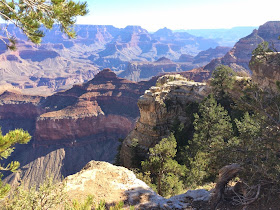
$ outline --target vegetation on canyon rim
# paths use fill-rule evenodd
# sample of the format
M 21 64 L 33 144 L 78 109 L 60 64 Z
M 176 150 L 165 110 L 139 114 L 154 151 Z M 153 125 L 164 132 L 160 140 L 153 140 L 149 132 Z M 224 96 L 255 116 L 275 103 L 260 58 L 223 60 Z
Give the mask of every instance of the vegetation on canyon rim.
M 0 160 L 8 158 L 14 150 L 14 145 L 18 143 L 19 144 L 25 144 L 29 142 L 31 138 L 31 137 L 27 132 L 22 130 L 23 129 L 16 129 L 16 130 L 8 132 L 7 134 L 3 136 L 1 130 L 0 133 Z M 19 168 L 20 164 L 18 161 L 14 161 L 5 166 L 0 164 L 0 171 L 8 171 L 14 172 Z M 0 199 L 6 196 L 10 190 L 10 186 L 7 184 L 3 184 L 2 180 L 1 179 L 4 175 L 0 172 Z
M 68 35 L 71 39 L 75 37 L 74 25 L 76 21 L 76 16 L 83 16 L 88 13 L 87 8 L 87 2 L 81 3 L 80 2 L 76 3 L 71 0 L 53 0 L 49 1 L 41 0 L 24 0 L 12 1 L 0 0 L 0 16 L 6 21 L 13 24 L 22 30 L 22 32 L 26 35 L 28 39 L 34 43 L 39 44 L 44 36 L 43 26 L 47 29 L 52 29 L 54 24 L 59 24 L 61 31 Z M 14 50 L 16 46 L 16 42 L 15 37 L 9 33 L 7 29 L 8 25 L 5 25 L 2 29 L 4 37 L 0 39 L 6 44 L 8 48 Z
M 245 194 L 240 197 L 239 203 L 244 204 L 254 196 L 259 193 L 260 189 L 264 192 L 271 191 L 278 191 L 279 187 L 279 175 L 280 171 L 279 158 L 279 119 L 280 113 L 278 108 L 280 104 L 280 97 L 279 88 L 274 92 L 264 90 L 260 88 L 248 78 L 237 79 L 234 72 L 228 67 L 224 66 L 220 66 L 212 74 L 213 78 L 209 82 L 211 87 L 212 93 L 201 102 L 198 107 L 191 103 L 186 109 L 189 115 L 193 115 L 192 122 L 192 126 L 186 126 L 175 121 L 173 127 L 172 134 L 158 143 L 155 147 L 150 149 L 148 159 L 144 160 L 139 167 L 140 174 L 139 177 L 148 182 L 163 196 L 169 196 L 178 193 L 178 188 L 192 188 L 212 182 L 215 182 L 219 170 L 223 167 L 234 163 L 240 165 L 242 171 L 238 176 L 239 182 L 243 184 L 248 192 L 251 190 L 251 197 L 247 198 Z M 137 150 L 135 150 L 135 158 L 141 160 L 146 158 L 137 156 Z M 171 178 L 176 174 L 178 179 Z M 164 165 L 168 166 L 161 170 Z M 162 190 L 168 188 L 168 191 Z
M 87 14 L 87 3 L 76 3 L 71 0 L 54 0 L 50 1 L 40 0 L 27 0 L 11 1 L 1 0 L 0 3 L 0 17 L 9 23 L 13 24 L 17 27 L 26 35 L 28 39 L 34 43 L 39 44 L 44 34 L 42 27 L 43 26 L 47 29 L 51 29 L 54 24 L 59 24 L 62 32 L 66 34 L 71 38 L 75 37 L 74 25 L 76 22 L 76 16 L 83 16 Z M 8 158 L 14 150 L 14 145 L 18 143 L 21 144 L 25 144 L 29 142 L 31 138 L 29 134 L 21 129 L 15 129 L 17 130 L 11 131 L 4 136 L 0 132 L 0 160 Z M 16 49 L 16 40 L 7 30 L 8 25 L 4 25 L 2 28 L 3 36 L 6 38 L 0 38 L 5 43 L 9 49 L 14 50 Z M 4 175 L 0 172 L 0 198 L 6 196 L 11 187 L 7 184 L 3 184 L 1 179 Z M 15 171 L 19 168 L 19 162 L 15 161 L 5 166 L 0 165 L 0 171 Z
M 124 203 L 120 202 L 108 208 L 105 201 L 96 202 L 93 195 L 88 195 L 84 201 L 74 200 L 70 200 L 65 190 L 65 183 L 61 183 L 55 184 L 50 176 L 36 189 L 35 187 L 28 189 L 24 189 L 23 185 L 19 186 L 14 190 L 13 194 L 0 201 L 1 209 L 6 210 L 19 210 L 23 209 L 28 210 L 42 210 L 58 208 L 58 209 L 73 210 L 91 210 L 93 206 L 95 208 L 93 209 L 102 210 L 108 209 L 113 210 L 118 210 L 123 209 Z M 130 209 L 134 209 L 131 206 Z
M 239 176 L 240 182 L 245 184 L 248 190 L 263 189 L 278 190 L 280 169 L 279 160 L 279 124 L 280 114 L 279 110 L 280 100 L 279 90 L 275 92 L 271 92 L 261 89 L 248 79 L 236 80 L 235 74 L 229 67 L 219 66 L 213 73 L 210 82 L 213 91 L 203 102 L 198 105 L 194 103 L 187 106 L 186 111 L 192 121 L 192 125 L 187 126 L 175 120 L 170 136 L 161 140 L 154 148 L 150 148 L 149 155 L 146 160 L 137 156 L 138 147 L 136 138 L 134 144 L 135 152 L 134 163 L 139 166 L 140 172 L 139 176 L 156 188 L 159 194 L 166 196 L 178 194 L 184 188 L 193 187 L 215 181 L 219 169 L 228 164 L 238 163 L 243 169 Z M 42 1 L 24 1 L 14 2 L 0 1 L 0 14 L 5 20 L 10 21 L 23 30 L 23 31 L 32 42 L 39 43 L 44 34 L 40 28 L 42 23 L 47 28 L 52 28 L 53 24 L 60 23 L 62 31 L 70 37 L 74 37 L 73 25 L 77 15 L 86 15 L 86 3 L 76 3 L 72 1 L 54 0 L 49 3 Z M 7 206 L 7 209 L 17 206 L 22 207 L 22 203 L 17 203 L 24 200 L 30 208 L 30 201 L 37 208 L 40 195 L 51 192 L 49 195 L 61 195 L 49 200 L 51 206 L 60 203 L 60 199 L 65 199 L 60 192 L 53 194 L 50 190 L 54 190 L 52 183 L 45 185 L 38 191 L 34 189 L 27 191 L 19 188 L 18 192 Z M 30 135 L 22 130 L 15 130 L 4 136 L 0 135 L 0 159 L 7 158 L 13 151 L 13 145 L 17 143 L 27 143 L 30 139 Z M 253 56 L 265 56 L 269 50 L 266 44 L 262 44 L 253 52 Z M 83 204 L 76 202 L 71 204 L 74 209 L 87 209 L 92 203 L 91 197 Z M 8 40 L 2 39 L 10 49 L 15 49 L 15 40 L 5 29 Z M 2 174 L 0 174 L 0 198 L 5 196 L 9 191 L 9 185 L 4 185 L 1 181 Z M 19 166 L 19 162 L 13 162 L 6 166 L 0 166 L 0 170 L 6 170 L 15 171 Z M 105 203 L 100 203 L 98 208 L 105 208 Z

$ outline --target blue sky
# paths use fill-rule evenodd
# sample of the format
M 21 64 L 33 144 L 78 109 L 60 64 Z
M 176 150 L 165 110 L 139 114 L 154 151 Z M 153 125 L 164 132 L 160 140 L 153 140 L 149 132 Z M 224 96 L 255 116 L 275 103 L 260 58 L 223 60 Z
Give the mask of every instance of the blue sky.
M 122 28 L 128 25 L 140 25 L 144 28 L 150 31 L 155 31 L 160 28 L 167 27 L 171 29 L 197 29 L 220 28 L 229 28 L 237 26 L 258 26 L 270 20 L 280 20 L 280 0 L 87 0 L 90 12 L 87 16 L 78 18 L 78 23 L 83 24 L 113 25 Z

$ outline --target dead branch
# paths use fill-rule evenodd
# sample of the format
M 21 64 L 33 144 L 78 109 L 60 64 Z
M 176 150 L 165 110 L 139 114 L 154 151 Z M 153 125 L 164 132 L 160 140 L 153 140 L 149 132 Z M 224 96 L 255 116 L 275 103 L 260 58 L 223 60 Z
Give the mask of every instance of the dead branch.
M 240 165 L 238 164 L 232 164 L 224 167 L 219 171 L 219 178 L 215 187 L 214 192 L 211 197 L 210 203 L 211 205 L 211 209 L 216 209 L 218 205 L 223 198 L 225 189 L 229 181 L 236 177 L 238 174 L 242 169 Z

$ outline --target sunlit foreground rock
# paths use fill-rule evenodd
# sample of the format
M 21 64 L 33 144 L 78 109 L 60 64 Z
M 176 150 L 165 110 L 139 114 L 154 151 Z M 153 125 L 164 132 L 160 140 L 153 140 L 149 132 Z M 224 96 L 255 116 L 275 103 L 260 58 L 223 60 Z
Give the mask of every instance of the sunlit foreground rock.
M 160 196 L 142 181 L 136 178 L 135 174 L 131 171 L 123 167 L 118 167 L 106 162 L 96 161 L 91 161 L 79 172 L 73 175 L 68 176 L 65 180 L 66 182 L 66 190 L 71 199 L 84 200 L 89 195 L 93 195 L 95 200 L 98 201 L 105 200 L 108 205 L 117 203 L 124 200 L 125 206 L 134 206 L 138 209 L 184 209 L 191 208 L 191 202 L 198 201 L 206 203 L 209 200 L 210 194 L 207 190 L 198 190 L 188 191 L 187 193 L 179 195 L 166 199 Z

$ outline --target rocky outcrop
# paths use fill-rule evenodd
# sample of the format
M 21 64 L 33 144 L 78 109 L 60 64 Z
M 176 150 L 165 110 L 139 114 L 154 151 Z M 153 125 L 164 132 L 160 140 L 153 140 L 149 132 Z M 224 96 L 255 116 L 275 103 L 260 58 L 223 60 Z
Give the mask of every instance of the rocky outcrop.
M 258 30 L 254 30 L 251 34 L 239 40 L 235 45 L 225 56 L 220 59 L 215 59 L 208 65 L 203 68 L 206 70 L 212 71 L 220 64 L 229 66 L 233 69 L 238 72 L 244 72 L 251 73 L 249 66 L 249 62 L 252 56 L 252 52 L 258 45 L 264 41 L 267 41 L 270 45 L 272 47 L 280 51 L 280 42 L 278 38 L 280 29 L 280 21 L 270 21 L 260 26 Z
M 264 56 L 253 56 L 250 62 L 250 68 L 252 72 L 252 80 L 258 84 L 260 88 L 268 90 L 276 91 L 278 89 L 276 85 L 276 81 L 280 81 L 280 53 L 268 53 Z
M 199 52 L 193 59 L 194 59 L 193 63 L 196 64 L 204 65 L 209 63 L 210 62 L 214 59 L 223 57 L 231 48 L 229 47 L 223 47 L 219 46 L 215 48 L 210 48 L 204 51 Z
M 131 167 L 132 151 L 131 144 L 133 139 L 137 139 L 140 147 L 146 152 L 151 147 L 158 143 L 163 138 L 170 134 L 170 129 L 176 119 L 183 123 L 187 123 L 189 120 L 186 114 L 185 109 L 186 105 L 195 102 L 201 101 L 207 93 L 208 89 L 205 83 L 200 83 L 188 81 L 188 80 L 180 75 L 166 75 L 159 78 L 157 82 L 157 86 L 153 86 L 148 90 L 145 93 L 138 101 L 138 105 L 140 112 L 140 116 L 133 131 L 127 136 L 123 143 L 121 151 L 121 162 L 126 167 Z
M 8 89 L 3 92 L 0 96 L 0 124 L 2 132 L 6 133 L 10 130 L 17 128 L 22 128 L 29 131 L 33 136 L 35 125 L 35 121 L 37 117 L 41 114 L 45 112 L 45 110 L 38 106 L 42 97 L 36 96 L 25 95 L 20 92 L 13 89 Z
M 1 125 L 4 131 L 10 130 L 21 127 L 29 131 L 33 138 L 30 143 L 19 148 L 7 162 L 14 160 L 20 160 L 21 164 L 20 173 L 17 177 L 12 176 L 8 176 L 7 180 L 15 180 L 19 178 L 23 180 L 27 186 L 37 185 L 43 181 L 46 173 L 55 174 L 55 180 L 61 180 L 61 178 L 77 172 L 90 160 L 100 160 L 113 162 L 116 154 L 119 143 L 118 139 L 126 137 L 129 132 L 133 129 L 136 119 L 139 115 L 139 111 L 137 105 L 137 100 L 150 86 L 155 84 L 155 79 L 148 82 L 135 83 L 118 77 L 109 69 L 105 69 L 96 75 L 94 79 L 82 85 L 76 85 L 69 90 L 60 92 L 48 97 L 29 96 L 7 91 L 0 95 L 0 107 Z
M 161 60 L 158 62 L 130 62 L 128 65 L 126 70 L 118 76 L 123 77 L 133 81 L 147 80 L 152 78 L 154 76 L 162 74 L 169 72 L 178 72 L 187 71 L 193 69 L 194 67 L 198 67 L 198 65 L 195 66 L 189 63 L 177 63 L 173 62 L 168 59 L 170 61 L 165 60 Z
M 113 205 L 121 201 L 125 202 L 125 207 L 133 206 L 137 209 L 184 209 L 191 208 L 195 202 L 199 202 L 207 208 L 207 202 L 210 197 L 210 193 L 205 190 L 198 190 L 188 191 L 187 193 L 179 195 L 166 199 L 158 195 L 148 186 L 142 181 L 136 178 L 133 172 L 123 167 L 117 167 L 105 162 L 91 161 L 79 172 L 73 175 L 69 176 L 65 179 L 66 186 L 65 187 L 67 193 L 71 199 L 85 200 L 88 195 L 94 195 L 94 198 L 97 202 L 105 200 L 107 206 Z
M 77 25 L 75 28 L 77 35 L 76 39 L 70 40 L 60 30 L 59 26 L 55 25 L 53 29 L 47 32 L 40 47 L 27 41 L 23 33 L 16 27 L 10 24 L 7 29 L 18 38 L 16 52 L 7 51 L 4 43 L 0 42 L 0 79 L 14 86 L 25 90 L 25 93 L 32 94 L 50 95 L 61 90 L 69 89 L 72 85 L 86 82 L 91 79 L 98 73 L 99 69 L 110 68 L 118 73 L 125 70 L 130 61 L 155 61 L 164 56 L 174 60 L 178 60 L 181 54 L 186 53 L 195 55 L 202 50 L 218 46 L 214 40 L 199 38 L 186 33 L 174 33 L 170 30 L 170 34 L 159 33 L 151 34 L 146 30 L 138 26 L 128 26 L 122 29 L 111 26 L 91 25 Z
M 154 62 L 129 62 L 126 69 L 118 76 L 134 81 L 146 80 L 152 78 L 150 77 L 161 75 L 166 73 L 175 72 L 181 72 L 193 70 L 203 66 L 207 64 L 214 58 L 223 57 L 230 48 L 224 47 L 218 47 L 214 49 L 211 48 L 205 51 L 201 51 L 198 55 L 194 57 L 189 55 L 184 54 L 179 57 L 179 62 L 175 62 L 165 57 L 163 57 Z M 201 74 L 197 74 L 194 81 L 201 81 L 206 78 L 199 77 Z M 192 72 L 192 75 L 197 72 L 197 70 Z M 209 71 L 206 68 L 205 71 Z

